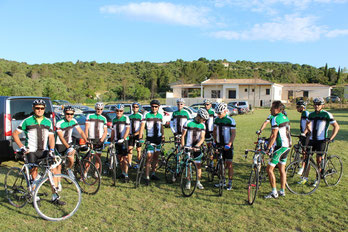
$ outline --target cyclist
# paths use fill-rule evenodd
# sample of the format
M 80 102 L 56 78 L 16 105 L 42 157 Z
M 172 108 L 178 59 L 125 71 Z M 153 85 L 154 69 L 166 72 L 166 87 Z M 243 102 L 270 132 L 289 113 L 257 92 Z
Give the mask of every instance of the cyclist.
M 212 108 L 212 101 L 209 99 L 204 99 L 203 104 L 204 102 L 204 107 L 208 113 L 209 115 L 209 119 L 205 121 L 206 131 L 205 136 L 205 140 L 208 146 L 211 146 L 213 138 L 212 139 L 212 135 L 214 128 L 214 122 L 215 112 Z
M 194 158 L 196 158 L 195 162 L 197 166 L 198 179 L 197 186 L 198 189 L 204 189 L 204 188 L 200 181 L 201 177 L 201 160 L 202 154 L 200 148 L 204 141 L 205 137 L 206 130 L 204 122 L 209 119 L 209 113 L 203 108 L 202 108 L 198 110 L 197 115 L 194 119 L 190 120 L 185 123 L 183 133 L 181 139 L 181 143 L 182 147 L 190 147 L 194 148 L 193 157 Z M 186 183 L 188 184 L 187 188 L 190 188 L 190 182 Z
M 180 98 L 178 99 L 177 100 L 177 104 L 178 110 L 174 112 L 173 111 L 172 117 L 170 123 L 170 127 L 175 137 L 181 137 L 183 129 L 183 127 L 185 124 L 190 118 L 189 113 L 184 109 L 185 103 L 184 99 Z
M 112 123 L 113 127 L 111 135 L 111 141 L 115 141 L 116 152 L 119 157 L 121 165 L 122 175 L 124 178 L 126 183 L 129 182 L 128 171 L 128 149 L 127 151 L 128 145 L 128 138 L 130 127 L 130 121 L 128 117 L 129 116 L 123 115 L 124 111 L 124 105 L 122 104 L 117 104 L 115 109 L 116 113 L 116 117 L 113 119 Z
M 20 124 L 13 133 L 13 138 L 16 144 L 20 147 L 23 152 L 27 157 L 28 163 L 38 164 L 38 160 L 46 157 L 49 155 L 54 157 L 54 151 L 55 141 L 52 124 L 51 120 L 44 116 L 46 104 L 44 100 L 40 99 L 34 100 L 32 105 L 33 111 L 33 115 L 26 118 Z M 37 181 L 41 178 L 38 174 L 38 167 L 34 166 L 30 171 L 30 173 L 34 181 Z M 66 203 L 60 200 L 57 194 L 53 193 L 52 198 L 52 203 L 59 205 L 65 205 Z M 25 145 L 20 141 L 19 134 L 23 132 L 25 133 Z M 55 188 L 58 188 L 58 178 L 54 178 Z M 56 168 L 51 171 L 55 174 L 59 174 L 59 170 Z
M 307 121 L 306 129 L 305 129 L 304 133 L 311 132 L 310 140 L 309 142 L 309 146 L 312 146 L 314 152 L 318 152 L 316 157 L 318 169 L 321 173 L 321 167 L 320 162 L 321 164 L 323 154 L 318 154 L 319 153 L 325 151 L 326 143 L 328 141 L 333 141 L 338 132 L 340 127 L 337 122 L 334 118 L 332 114 L 324 110 L 323 109 L 325 103 L 323 98 L 317 96 L 313 101 L 315 111 L 309 114 Z M 332 133 L 330 137 L 328 137 L 328 131 L 329 125 L 332 125 L 333 129 Z M 318 185 L 315 181 L 314 186 Z
M 107 121 L 105 117 L 102 114 L 104 108 L 104 104 L 101 102 L 96 102 L 95 107 L 96 113 L 87 115 L 85 126 L 85 132 L 86 136 L 93 146 L 94 149 L 96 149 L 96 153 L 100 158 L 102 153 L 103 144 L 107 136 Z M 95 165 L 98 170 L 99 170 L 100 166 L 101 165 L 97 162 Z
M 256 134 L 260 135 L 262 132 L 266 127 L 272 120 L 274 116 L 271 114 L 270 114 L 263 123 L 258 131 L 256 131 Z M 283 115 L 287 116 L 287 114 L 285 110 L 285 106 L 283 104 L 282 107 L 281 111 Z
M 159 113 L 160 102 L 157 100 L 153 100 L 150 102 L 151 108 L 151 112 L 147 113 L 143 119 L 140 130 L 139 139 L 143 139 L 143 133 L 146 125 L 146 140 L 156 145 L 155 146 L 149 145 L 148 150 L 146 166 L 146 173 L 145 184 L 148 185 L 150 178 L 150 165 L 152 168 L 151 180 L 160 180 L 155 174 L 159 156 L 160 155 L 161 145 L 162 141 L 164 141 L 164 129 L 163 125 L 164 123 L 162 114 Z
M 74 163 L 74 159 L 75 151 L 72 146 L 72 136 L 73 128 L 75 128 L 84 140 L 87 141 L 87 138 L 85 134 L 79 125 L 74 117 L 75 110 L 74 108 L 70 106 L 66 106 L 65 108 L 64 106 L 64 118 L 58 121 L 56 127 L 57 137 L 56 144 L 56 148 L 59 153 L 63 154 L 67 154 L 68 156 L 69 163 L 67 167 L 68 173 L 71 178 L 74 178 L 73 171 L 72 173 L 71 169 Z
M 129 164 L 131 167 L 133 151 L 133 147 L 136 146 L 137 156 L 137 160 L 139 161 L 140 160 L 141 152 L 141 145 L 139 142 L 139 135 L 141 123 L 144 117 L 141 113 L 139 113 L 140 104 L 138 102 L 134 102 L 132 105 L 133 114 L 129 116 L 130 122 L 130 132 L 128 144 L 128 156 Z
M 225 166 L 228 170 L 229 181 L 227 186 L 227 190 L 232 190 L 233 166 L 232 162 L 233 158 L 233 144 L 236 134 L 236 125 L 235 120 L 227 115 L 227 111 L 228 111 L 226 103 L 221 102 L 216 108 L 215 111 L 218 115 L 214 122 L 214 129 L 213 134 L 214 140 L 218 146 L 224 146 L 223 157 L 225 161 Z M 216 186 L 217 187 L 221 186 L 218 183 Z
M 282 113 L 284 106 L 280 101 L 273 101 L 271 109 L 271 114 L 274 116 L 271 122 L 272 130 L 268 145 L 267 146 L 266 153 L 269 154 L 273 144 L 276 144 L 272 159 L 268 164 L 267 168 L 267 172 L 269 177 L 270 184 L 272 188 L 272 192 L 264 197 L 267 199 L 272 198 L 278 198 L 278 196 L 285 196 L 285 189 L 286 179 L 285 166 L 288 154 L 290 150 L 291 145 L 290 126 L 290 121 L 287 116 Z M 278 195 L 276 188 L 276 180 L 274 172 L 274 169 L 277 164 L 280 173 L 281 187 Z

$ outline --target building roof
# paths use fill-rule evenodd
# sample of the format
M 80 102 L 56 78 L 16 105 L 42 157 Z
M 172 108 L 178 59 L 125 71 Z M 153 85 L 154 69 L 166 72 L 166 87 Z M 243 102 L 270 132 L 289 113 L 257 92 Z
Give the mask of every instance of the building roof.
M 331 87 L 327 85 L 324 85 L 316 83 L 297 83 L 293 84 L 289 83 L 279 83 L 281 86 L 286 87 Z
M 255 84 L 259 85 L 263 85 L 268 84 L 266 85 L 271 85 L 274 83 L 272 82 L 260 79 L 209 79 L 205 81 L 204 81 L 200 84 L 204 85 L 223 84 L 230 84 L 251 85 Z
M 175 84 L 177 85 L 173 84 L 175 85 L 171 85 L 171 88 L 178 88 L 176 87 L 185 88 L 201 88 L 201 84 Z

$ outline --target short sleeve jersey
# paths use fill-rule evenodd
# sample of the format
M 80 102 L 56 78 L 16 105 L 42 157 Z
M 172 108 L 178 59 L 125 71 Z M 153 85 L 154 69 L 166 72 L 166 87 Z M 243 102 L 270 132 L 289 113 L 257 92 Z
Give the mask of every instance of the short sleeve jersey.
M 231 130 L 235 130 L 236 128 L 236 123 L 234 119 L 226 115 L 225 117 L 221 118 L 217 117 L 214 122 L 214 127 L 216 130 L 216 136 L 217 141 L 215 141 L 219 144 L 225 144 L 225 145 L 229 143 L 231 136 Z
M 140 130 L 140 126 L 142 121 L 144 117 L 142 114 L 138 113 L 134 114 L 133 114 L 129 116 L 130 124 L 130 134 L 133 134 L 139 131 Z
M 170 127 L 173 133 L 180 134 L 182 134 L 184 124 L 190 119 L 189 113 L 184 109 L 181 109 L 183 110 L 173 112 L 172 117 L 170 123 Z
M 207 111 L 209 115 L 209 119 L 207 120 L 206 120 L 205 124 L 206 128 L 206 132 L 210 133 L 213 132 L 214 126 L 214 121 L 215 111 L 211 108 L 208 110 Z
M 271 114 L 267 117 L 266 121 L 271 122 L 271 120 L 275 117 Z
M 155 115 L 154 113 L 150 112 L 146 114 L 142 122 L 143 123 L 145 123 L 146 127 L 146 136 L 148 137 L 152 137 L 157 138 L 162 137 L 162 134 L 161 129 L 164 122 L 163 123 L 163 118 L 162 114 L 158 113 Z
M 314 112 L 310 113 L 308 117 L 308 121 L 311 122 L 311 135 L 310 140 L 324 140 L 327 138 L 329 125 L 334 123 L 336 122 L 332 114 L 324 110 L 319 111 L 318 113 Z
M 130 127 L 130 120 L 128 116 L 122 115 L 123 116 L 119 118 L 115 117 L 112 122 L 113 126 L 113 130 L 115 135 L 115 141 L 120 140 L 118 139 L 123 139 L 127 129 L 128 128 Z
M 94 114 L 90 114 L 87 116 L 86 123 L 87 124 L 89 124 L 88 137 L 88 139 L 100 139 L 102 136 L 104 132 L 104 128 L 108 127 L 106 126 L 107 122 L 106 118 L 102 115 Z
M 66 142 L 70 144 L 71 142 L 72 144 L 72 136 L 73 128 L 75 127 L 79 127 L 79 125 L 74 117 L 70 122 L 65 119 L 65 118 L 58 121 L 56 126 L 57 130 L 57 132 L 61 131 Z M 62 144 L 62 142 L 59 137 L 57 135 L 56 144 Z
M 304 112 L 303 110 L 301 114 L 300 125 L 300 129 L 301 133 L 305 133 L 304 132 L 306 128 L 306 124 L 308 119 L 309 113 L 309 112 L 304 110 Z
M 204 124 L 202 123 L 198 123 L 194 119 L 187 121 L 184 126 L 183 129 L 187 131 L 186 133 L 185 142 L 185 146 L 193 147 L 194 146 L 201 140 L 202 136 L 202 132 L 206 130 L 206 128 Z
M 271 122 L 272 128 L 273 129 L 278 129 L 278 132 L 276 140 L 276 147 L 291 147 L 291 142 L 290 125 L 290 121 L 288 118 L 288 117 L 281 113 L 280 113 L 275 116 L 274 117 Z
M 48 136 L 53 133 L 53 128 L 51 120 L 45 117 L 43 119 L 40 123 L 37 121 L 36 117 L 32 115 L 32 116 L 29 117 L 23 120 L 17 128 L 16 130 L 20 132 L 24 132 L 26 138 L 25 142 L 25 146 L 29 148 L 29 152 L 35 152 L 39 150 L 47 150 L 48 148 Z

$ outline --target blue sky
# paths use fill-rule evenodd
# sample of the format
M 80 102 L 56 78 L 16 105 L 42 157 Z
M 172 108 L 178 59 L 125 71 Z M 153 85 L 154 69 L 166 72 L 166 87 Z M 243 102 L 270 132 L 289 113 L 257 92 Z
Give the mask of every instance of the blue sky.
M 49 1 L 45 0 L 0 0 L 0 58 L 33 64 L 72 61 L 90 61 L 119 63 L 140 61 L 165 62 L 180 59 L 187 61 L 196 60 L 202 57 L 209 59 L 226 59 L 230 61 L 242 60 L 255 61 L 284 61 L 321 67 L 327 63 L 331 67 L 348 67 L 348 0 L 214 0 L 156 1 L 90 0 Z

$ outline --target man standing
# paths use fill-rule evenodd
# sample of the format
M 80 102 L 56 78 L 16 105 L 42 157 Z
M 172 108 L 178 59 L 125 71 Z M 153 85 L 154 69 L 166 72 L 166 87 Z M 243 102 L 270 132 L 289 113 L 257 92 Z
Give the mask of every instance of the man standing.
M 189 114 L 184 108 L 185 104 L 185 103 L 184 99 L 180 98 L 178 99 L 177 100 L 177 104 L 178 110 L 174 112 L 173 111 L 172 117 L 170 123 L 170 127 L 175 137 L 176 136 L 180 136 L 182 135 L 183 127 L 188 120 L 190 119 Z
M 274 116 L 271 122 L 271 126 L 272 130 L 268 145 L 266 151 L 268 154 L 274 143 L 276 144 L 273 154 L 272 160 L 268 163 L 267 170 L 269 177 L 270 184 L 272 188 L 272 192 L 264 197 L 267 199 L 272 198 L 278 198 L 278 196 L 285 196 L 285 190 L 286 178 L 285 167 L 288 153 L 289 153 L 291 145 L 290 122 L 288 118 L 282 112 L 284 108 L 283 104 L 279 101 L 273 101 L 271 109 L 271 114 Z M 276 180 L 274 172 L 274 169 L 277 164 L 280 174 L 281 184 L 281 188 L 278 195 L 276 187 Z
M 141 150 L 141 145 L 139 142 L 139 136 L 141 123 L 143 119 L 143 115 L 139 113 L 140 104 L 136 102 L 135 101 L 132 105 L 133 114 L 129 116 L 130 124 L 130 133 L 128 147 L 128 157 L 130 167 L 132 163 L 133 150 L 134 146 L 136 147 L 137 155 L 137 160 L 139 161 L 140 160 Z

